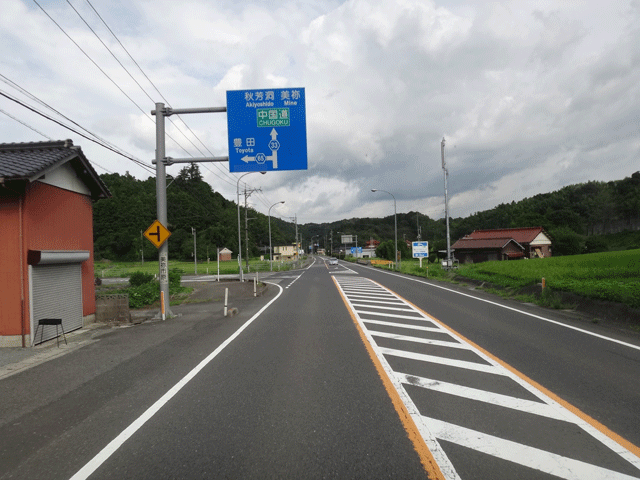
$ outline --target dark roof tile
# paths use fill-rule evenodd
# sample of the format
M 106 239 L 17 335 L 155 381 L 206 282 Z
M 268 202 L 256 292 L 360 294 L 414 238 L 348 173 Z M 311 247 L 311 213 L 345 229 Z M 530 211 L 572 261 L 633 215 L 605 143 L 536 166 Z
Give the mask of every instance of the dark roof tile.
M 58 141 L 17 143 L 10 143 L 0 144 L 0 181 L 34 181 L 39 176 L 50 168 L 55 168 L 69 161 L 78 159 L 82 166 L 83 178 L 87 185 L 91 189 L 93 198 L 108 197 L 112 195 L 84 155 L 79 146 L 74 146 L 71 140 Z

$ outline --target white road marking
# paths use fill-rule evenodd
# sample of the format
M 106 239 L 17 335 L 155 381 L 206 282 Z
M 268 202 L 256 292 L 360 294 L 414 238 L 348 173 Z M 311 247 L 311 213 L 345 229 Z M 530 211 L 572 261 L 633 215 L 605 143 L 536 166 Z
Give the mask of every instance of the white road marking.
M 479 401 L 494 405 L 517 410 L 545 417 L 562 421 L 568 421 L 567 417 L 557 410 L 544 403 L 513 397 L 496 393 L 450 383 L 396 372 L 396 376 L 400 382 L 439 392 Z
M 404 303 L 398 300 L 392 301 L 388 301 L 382 300 L 372 299 L 372 297 L 368 297 L 355 295 L 351 295 L 349 296 L 355 300 L 355 297 L 363 297 L 356 300 L 361 303 L 370 303 L 378 305 L 378 304 L 391 305 L 405 305 Z
M 547 473 L 568 480 L 583 480 L 588 479 L 609 480 L 637 480 L 638 478 L 552 453 L 542 450 L 448 423 L 426 417 L 422 417 L 430 430 L 439 439 L 455 443 L 477 451 Z
M 431 327 L 414 325 L 404 324 L 400 324 L 396 322 L 390 322 L 378 320 L 363 319 L 363 323 L 364 322 L 368 324 L 373 324 L 387 326 L 404 329 L 409 329 L 423 331 L 440 332 L 443 330 L 439 327 Z
M 388 313 L 381 312 L 365 311 L 360 311 L 359 314 L 362 315 L 372 315 L 388 317 L 393 318 L 404 319 L 417 320 L 427 322 L 435 325 L 435 323 L 430 320 L 420 316 L 413 316 L 403 315 Z M 365 322 L 369 320 L 364 319 Z
M 469 448 L 568 479 L 599 478 L 635 478 L 597 466 L 488 435 L 421 415 L 410 396 L 404 388 L 403 383 L 439 391 L 448 395 L 454 395 L 539 415 L 576 425 L 611 451 L 640 471 L 640 459 L 597 428 L 570 411 L 494 360 L 430 318 L 422 312 L 400 298 L 417 316 L 365 311 L 361 309 L 373 306 L 352 303 L 353 289 L 346 291 L 342 288 L 343 279 L 335 277 L 337 284 L 367 339 L 408 410 L 411 416 L 448 480 L 460 478 L 445 453 L 437 442 L 438 438 L 465 446 Z M 444 382 L 421 378 L 393 371 L 385 356 L 393 356 L 507 377 L 540 400 L 540 402 L 530 401 Z M 424 321 L 434 327 L 424 327 L 451 337 L 454 341 L 468 345 L 469 349 L 490 365 L 382 347 L 377 344 L 375 337 L 398 338 L 402 336 L 369 330 L 367 324 L 393 326 L 402 329 L 416 327 L 402 322 L 405 319 Z M 392 291 L 370 280 L 370 285 L 377 285 L 380 289 L 369 297 L 378 296 L 380 291 L 386 291 L 394 295 Z M 387 321 L 363 318 L 364 315 L 383 316 Z M 442 346 L 455 346 L 454 342 Z M 517 453 L 505 452 L 508 448 Z M 415 337 L 403 336 L 414 341 Z M 363 301 L 359 298 L 353 302 Z
M 439 356 L 416 353 L 402 350 L 382 347 L 378 347 L 380 353 L 397 357 L 449 366 L 475 371 L 499 375 L 507 375 L 506 370 L 490 365 L 460 360 L 451 359 Z
M 286 289 L 287 289 L 293 285 L 304 273 L 301 273 L 301 274 L 295 277 L 285 288 Z
M 478 297 L 465 293 L 414 278 L 375 268 L 376 271 L 401 278 L 407 280 L 417 282 L 431 287 L 440 289 L 486 303 L 506 309 L 550 323 L 589 335 L 598 338 L 625 346 L 633 349 L 640 350 L 640 346 L 636 345 L 599 334 L 570 325 L 528 312 L 496 302 Z M 369 268 L 374 269 L 373 267 L 360 266 L 363 268 Z
M 410 308 L 402 308 L 383 306 L 378 306 L 362 304 L 355 304 L 354 302 L 353 306 L 356 307 L 377 308 L 377 309 L 393 311 L 409 312 L 413 312 L 414 310 Z
M 471 350 L 473 348 L 466 344 L 456 342 L 436 340 L 391 333 L 372 330 L 370 329 L 372 336 L 416 343 L 438 346 L 443 346 L 449 348 L 455 348 L 467 350 Z
M 131 437 L 204 368 L 268 308 L 273 303 L 278 299 L 283 292 L 282 286 L 271 283 L 280 289 L 280 292 L 226 340 L 219 346 L 158 400 L 152 405 L 139 417 L 106 446 L 72 477 L 71 480 L 82 480 L 87 478 L 97 469 Z

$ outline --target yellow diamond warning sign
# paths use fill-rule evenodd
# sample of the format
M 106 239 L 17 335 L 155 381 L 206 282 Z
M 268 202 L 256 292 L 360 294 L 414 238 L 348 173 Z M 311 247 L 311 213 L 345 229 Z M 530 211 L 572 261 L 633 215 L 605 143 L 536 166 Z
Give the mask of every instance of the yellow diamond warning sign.
M 171 234 L 158 220 L 155 220 L 144 233 L 145 237 L 158 248 L 168 239 Z

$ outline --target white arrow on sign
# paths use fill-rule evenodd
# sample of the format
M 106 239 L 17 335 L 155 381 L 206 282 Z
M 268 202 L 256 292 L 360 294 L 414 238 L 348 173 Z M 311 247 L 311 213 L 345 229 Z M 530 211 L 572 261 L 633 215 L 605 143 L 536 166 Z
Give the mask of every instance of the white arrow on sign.
M 271 137 L 271 141 L 269 143 L 269 147 L 271 151 L 271 156 L 266 156 L 265 154 L 261 153 L 256 154 L 256 156 L 250 156 L 246 155 L 240 159 L 246 163 L 253 161 L 255 161 L 259 164 L 263 164 L 267 161 L 272 161 L 273 168 L 276 169 L 278 168 L 277 157 L 277 151 L 281 145 L 277 140 L 277 132 L 274 127 L 270 133 Z

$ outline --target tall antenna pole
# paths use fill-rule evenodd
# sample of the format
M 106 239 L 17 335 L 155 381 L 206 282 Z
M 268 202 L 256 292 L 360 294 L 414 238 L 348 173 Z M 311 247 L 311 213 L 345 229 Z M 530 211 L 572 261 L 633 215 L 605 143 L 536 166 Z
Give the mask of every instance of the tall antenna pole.
M 441 144 L 441 148 L 442 168 L 444 172 L 444 182 L 445 204 L 446 231 L 447 241 L 447 252 L 446 263 L 447 269 L 451 268 L 452 264 L 451 258 L 450 237 L 449 223 L 448 200 L 447 182 L 448 176 L 448 171 L 446 167 L 445 156 L 445 138 L 443 137 Z

